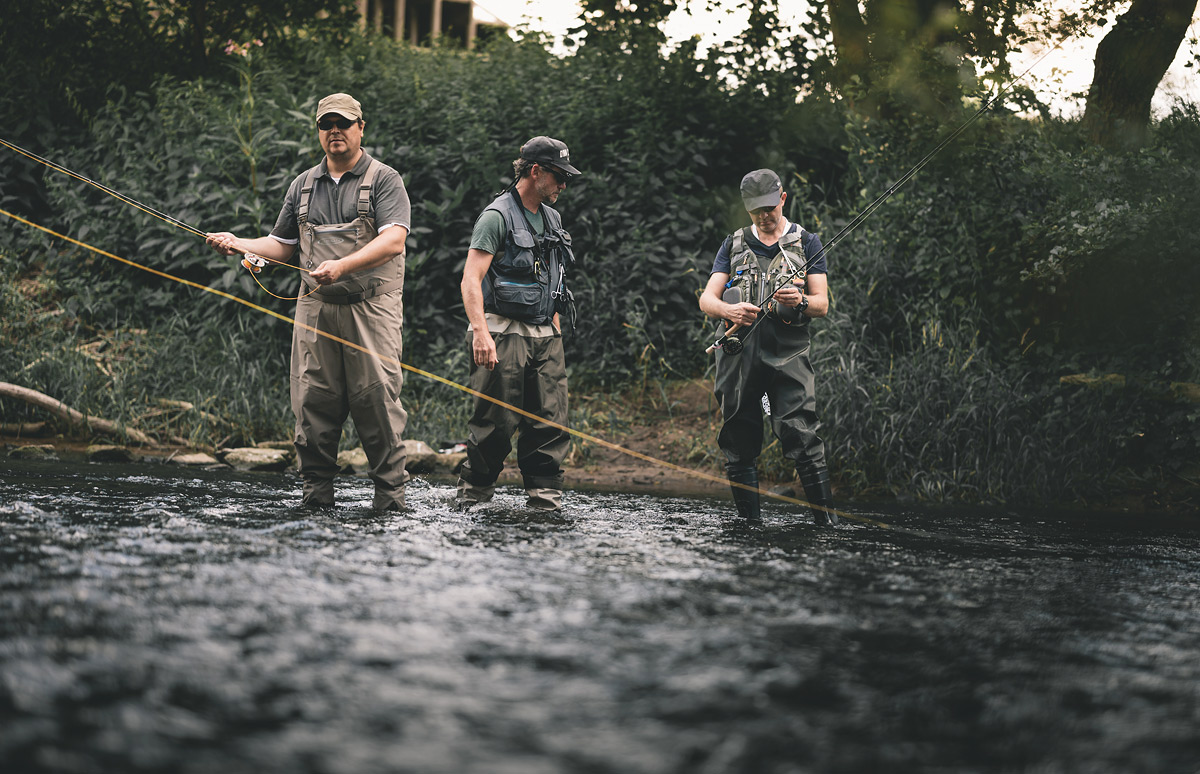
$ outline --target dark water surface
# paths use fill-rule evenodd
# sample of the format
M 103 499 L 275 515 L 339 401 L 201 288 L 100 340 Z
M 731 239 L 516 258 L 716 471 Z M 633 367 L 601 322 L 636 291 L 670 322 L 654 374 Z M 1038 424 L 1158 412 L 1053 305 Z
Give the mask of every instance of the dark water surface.
M 368 481 L 346 479 L 336 511 L 300 511 L 292 476 L 195 472 L 166 467 L 0 462 L 0 772 L 318 772 L 341 773 L 762 772 L 1195 772 L 1200 770 L 1200 556 L 1195 525 L 1181 520 L 1023 518 L 994 511 L 858 511 L 910 532 L 853 524 L 833 530 L 810 526 L 772 503 L 760 528 L 738 527 L 726 501 L 571 491 L 563 515 L 528 514 L 516 489 L 467 514 L 451 513 L 449 485 L 413 482 L 409 514 L 372 516 Z

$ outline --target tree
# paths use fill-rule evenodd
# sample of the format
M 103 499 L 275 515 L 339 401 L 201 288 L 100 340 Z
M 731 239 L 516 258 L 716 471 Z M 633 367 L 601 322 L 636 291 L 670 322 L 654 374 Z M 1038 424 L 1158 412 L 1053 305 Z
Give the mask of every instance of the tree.
M 828 35 L 835 53 L 830 73 L 833 87 L 844 97 L 849 98 L 860 113 L 888 116 L 907 111 L 930 114 L 956 106 L 963 92 L 974 87 L 976 61 L 991 69 L 995 78 L 1003 78 L 1008 72 L 1006 54 L 1029 40 L 1032 33 L 1020 24 L 1021 15 L 1045 5 L 1039 0 L 979 0 L 969 3 L 956 0 L 826 0 Z
M 1094 142 L 1110 147 L 1142 144 L 1149 124 L 1151 101 L 1160 81 L 1176 55 L 1197 6 L 1197 0 L 1133 0 L 1128 10 L 1118 18 L 1113 28 L 1099 44 L 1095 59 L 1095 72 L 1086 103 L 1083 127 Z

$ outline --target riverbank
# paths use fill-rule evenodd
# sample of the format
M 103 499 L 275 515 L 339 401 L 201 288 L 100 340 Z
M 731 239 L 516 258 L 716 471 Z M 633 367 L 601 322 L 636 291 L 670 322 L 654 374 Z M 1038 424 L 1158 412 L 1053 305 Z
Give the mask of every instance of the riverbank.
M 716 460 L 715 437 L 719 424 L 710 388 L 699 380 L 690 380 L 666 386 L 654 385 L 658 393 L 648 396 L 645 390 L 626 395 L 616 402 L 626 408 L 619 417 L 601 407 L 611 400 L 584 396 L 572 399 L 583 406 L 582 439 L 578 438 L 563 466 L 568 487 L 632 493 L 712 496 L 728 492 Z M 248 462 L 246 453 L 229 456 L 236 450 L 199 447 L 176 443 L 122 445 L 100 437 L 92 439 L 49 432 L 47 423 L 35 435 L 0 434 L 0 455 L 55 458 L 66 462 L 107 461 L 129 461 L 205 467 L 224 466 L 246 469 L 281 470 L 292 466 L 289 441 L 281 440 L 257 445 L 261 458 Z M 409 470 L 411 474 L 453 479 L 464 456 L 463 452 L 438 451 L 438 441 L 418 439 L 409 441 Z M 358 449 L 340 454 L 348 474 L 365 464 Z M 514 458 L 499 479 L 502 485 L 521 483 Z
M 564 465 L 567 487 L 598 491 L 722 497 L 728 494 L 715 438 L 720 427 L 719 412 L 708 383 L 698 378 L 631 388 L 619 395 L 572 395 L 577 412 L 576 429 L 588 437 L 576 440 Z M 85 461 L 92 458 L 176 464 L 225 466 L 228 450 L 188 446 L 184 444 L 117 445 L 104 438 L 89 439 L 49 433 L 26 436 L 0 433 L 0 457 L 12 454 L 46 454 L 65 461 Z M 1155 477 L 1128 477 L 1116 494 L 1105 494 L 1079 503 L 1037 503 L 1041 507 L 1085 508 L 1113 513 L 1167 511 L 1175 513 L 1200 513 L 1200 470 L 1193 475 L 1163 471 Z M 437 453 L 441 442 L 432 439 L 424 443 L 418 440 L 410 451 L 410 473 L 453 480 L 463 453 Z M 868 501 L 915 500 L 882 492 L 850 491 L 835 478 L 835 496 L 842 500 Z M 765 487 L 786 488 L 793 482 L 773 476 L 765 453 L 762 480 Z M 499 480 L 504 486 L 521 483 L 514 459 Z M 287 454 L 291 443 L 283 439 L 260 445 Z M 348 454 L 347 471 L 353 473 L 354 463 Z M 290 459 L 272 469 L 283 469 L 292 463 Z

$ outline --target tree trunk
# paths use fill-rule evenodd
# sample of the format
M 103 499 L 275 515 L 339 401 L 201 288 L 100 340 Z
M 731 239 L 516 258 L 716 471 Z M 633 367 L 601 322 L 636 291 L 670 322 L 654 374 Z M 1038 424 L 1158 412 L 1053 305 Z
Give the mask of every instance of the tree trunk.
M 830 29 L 836 56 L 836 67 L 842 86 L 849 84 L 854 76 L 858 76 L 863 87 L 869 86 L 869 44 L 866 24 L 860 12 L 857 0 L 828 0 L 827 4 L 830 23 Z
M 1127 12 L 1119 17 L 1110 32 L 1101 40 L 1096 53 L 1094 78 L 1087 98 L 1083 126 L 1092 141 L 1107 147 L 1135 146 L 1143 143 L 1149 126 L 1151 101 L 1160 81 L 1176 55 L 1197 5 L 1197 0 L 1133 0 Z

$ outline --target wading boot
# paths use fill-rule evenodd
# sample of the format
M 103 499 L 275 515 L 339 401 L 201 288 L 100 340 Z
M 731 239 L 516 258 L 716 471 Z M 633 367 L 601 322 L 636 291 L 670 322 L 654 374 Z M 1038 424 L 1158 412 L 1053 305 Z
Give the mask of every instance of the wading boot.
M 744 519 L 755 520 L 761 519 L 760 495 L 758 489 L 758 481 L 756 465 L 734 465 L 726 464 L 727 477 L 731 484 L 732 495 L 739 515 Z M 735 484 L 740 484 L 750 488 L 744 488 Z
M 490 501 L 494 494 L 495 486 L 476 486 L 460 477 L 458 481 L 456 496 L 452 504 L 454 511 L 465 511 L 477 504 Z
M 801 472 L 797 470 L 805 495 L 806 501 L 813 506 L 811 510 L 815 524 L 823 526 L 836 526 L 839 522 L 839 518 L 833 510 L 833 503 L 830 478 L 827 468 L 821 467 Z
M 562 491 L 554 488 L 536 487 L 531 487 L 526 490 L 527 494 L 527 507 L 534 510 L 548 512 L 558 512 L 562 510 Z
M 303 485 L 302 507 L 311 509 L 330 508 L 334 507 L 334 485 L 332 479 L 312 477 L 304 479 Z

